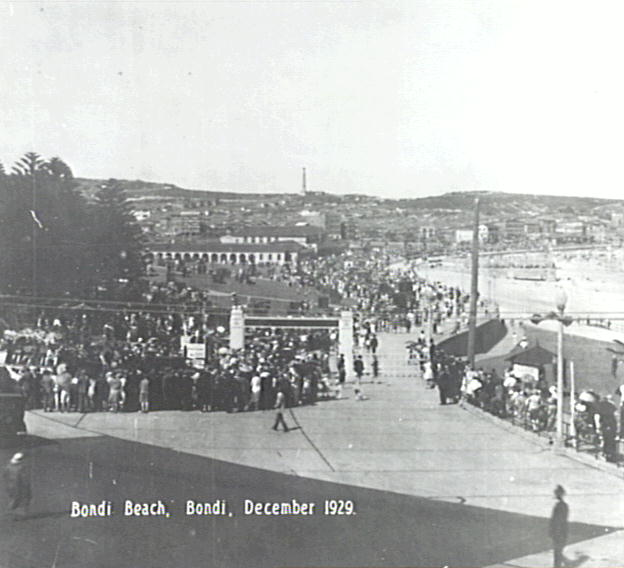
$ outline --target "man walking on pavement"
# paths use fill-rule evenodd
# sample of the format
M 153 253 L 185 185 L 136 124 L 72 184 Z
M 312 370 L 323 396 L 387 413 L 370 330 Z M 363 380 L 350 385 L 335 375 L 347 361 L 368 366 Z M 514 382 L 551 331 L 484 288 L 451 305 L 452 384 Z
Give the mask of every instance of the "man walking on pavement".
M 355 395 L 357 400 L 363 400 L 364 398 L 361 392 L 361 382 L 364 371 L 364 363 L 362 357 L 362 355 L 358 355 L 354 362 L 353 368 L 356 375 L 356 385 L 354 389 Z
M 557 485 L 554 492 L 555 497 L 557 501 L 553 509 L 551 516 L 549 530 L 549 535 L 553 542 L 554 564 L 554 568 L 560 568 L 565 565 L 566 560 L 563 551 L 567 540 L 568 528 L 568 520 L 569 508 L 567 504 L 563 499 L 565 491 L 561 485 Z
M 139 395 L 140 409 L 142 413 L 149 413 L 149 390 L 150 386 L 148 377 L 145 375 L 143 375 L 139 382 Z
M 340 354 L 337 364 L 338 376 L 337 398 L 340 399 L 342 396 L 342 389 L 344 384 L 346 380 L 346 366 L 344 356 L 344 354 Z
M 284 389 L 280 388 L 277 394 L 276 399 L 275 405 L 276 413 L 275 421 L 273 426 L 273 430 L 277 431 L 279 425 L 282 425 L 284 432 L 288 432 L 289 429 L 284 419 L 283 413 L 286 407 L 286 399 Z
M 25 454 L 18 452 L 12 458 L 9 463 L 5 468 L 3 473 L 6 489 L 9 499 L 9 508 L 14 519 L 17 520 L 17 509 L 23 509 L 23 519 L 27 516 L 31 498 L 31 485 L 28 471 L 24 463 Z
M 437 371 L 436 381 L 439 392 L 439 405 L 446 405 L 449 392 L 449 386 L 450 380 L 448 367 L 445 365 Z
M 362 357 L 362 355 L 358 355 L 354 361 L 354 366 L 353 366 L 358 382 L 361 381 L 364 371 L 364 363 Z

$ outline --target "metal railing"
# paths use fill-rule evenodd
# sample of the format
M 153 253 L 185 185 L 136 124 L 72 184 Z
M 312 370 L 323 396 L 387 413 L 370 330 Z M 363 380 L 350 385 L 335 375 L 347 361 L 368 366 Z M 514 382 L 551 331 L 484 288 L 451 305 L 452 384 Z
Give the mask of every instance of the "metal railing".
M 597 460 L 607 461 L 615 464 L 619 467 L 624 467 L 624 437 L 620 438 L 616 437 L 610 448 L 605 447 L 605 437 L 598 427 L 577 421 L 573 429 L 570 413 L 564 411 L 563 420 L 563 433 L 564 445 L 581 453 L 592 456 Z M 555 444 L 556 428 L 556 410 L 543 407 L 539 412 L 531 413 L 525 409 L 519 411 L 506 407 L 504 403 L 497 404 L 490 401 L 484 402 L 477 400 L 467 400 L 466 402 L 515 426 L 546 439 L 551 443 Z

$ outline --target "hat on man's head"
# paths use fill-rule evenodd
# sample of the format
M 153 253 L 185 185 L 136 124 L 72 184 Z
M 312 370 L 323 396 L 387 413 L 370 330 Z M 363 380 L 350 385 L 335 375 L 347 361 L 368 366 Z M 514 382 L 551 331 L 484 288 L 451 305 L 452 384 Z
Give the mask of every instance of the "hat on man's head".
M 10 463 L 13 464 L 21 463 L 23 460 L 25 456 L 24 455 L 22 452 L 17 452 L 19 453 L 14 454 L 12 458 Z
M 557 485 L 554 491 L 555 495 L 557 496 L 561 496 L 565 495 L 566 491 L 565 490 L 561 485 Z

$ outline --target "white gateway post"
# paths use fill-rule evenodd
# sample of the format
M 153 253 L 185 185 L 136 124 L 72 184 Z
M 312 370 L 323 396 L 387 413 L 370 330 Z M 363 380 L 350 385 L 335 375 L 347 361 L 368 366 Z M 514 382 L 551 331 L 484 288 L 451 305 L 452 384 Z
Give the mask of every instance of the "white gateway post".
M 238 350 L 244 348 L 245 324 L 242 306 L 236 305 L 232 307 L 230 318 L 230 350 Z
M 343 354 L 345 359 L 345 364 L 346 380 L 349 381 L 354 378 L 353 357 L 354 338 L 353 337 L 353 315 L 351 311 L 342 311 L 340 316 L 339 325 L 339 354 Z

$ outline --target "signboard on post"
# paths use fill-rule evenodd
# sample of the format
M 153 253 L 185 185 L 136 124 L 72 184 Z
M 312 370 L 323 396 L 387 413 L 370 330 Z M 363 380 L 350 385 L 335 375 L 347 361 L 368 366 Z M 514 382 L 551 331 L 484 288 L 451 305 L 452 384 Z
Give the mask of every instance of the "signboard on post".
M 203 343 L 187 343 L 185 346 L 185 358 L 191 360 L 192 364 L 195 368 L 203 368 L 205 363 L 206 355 L 206 345 Z
M 539 381 L 539 367 L 523 365 L 515 363 L 513 366 L 513 374 L 524 382 L 528 381 L 532 381 L 536 383 Z

